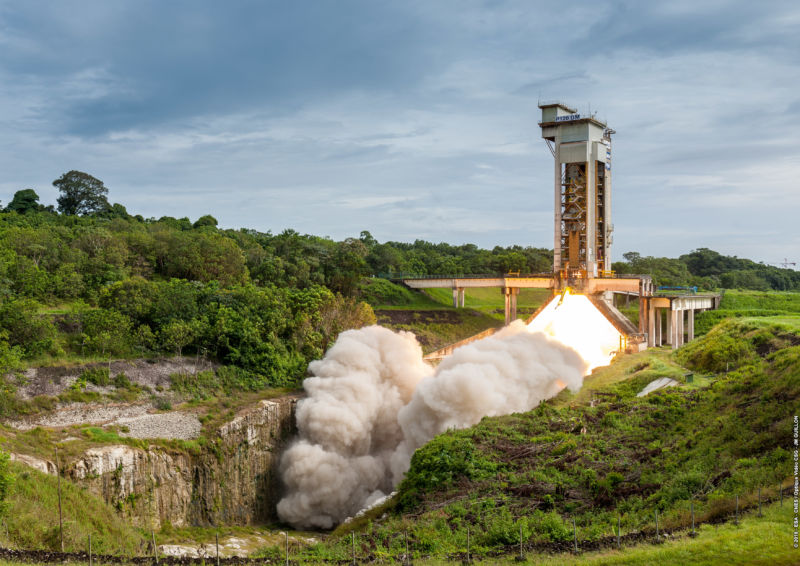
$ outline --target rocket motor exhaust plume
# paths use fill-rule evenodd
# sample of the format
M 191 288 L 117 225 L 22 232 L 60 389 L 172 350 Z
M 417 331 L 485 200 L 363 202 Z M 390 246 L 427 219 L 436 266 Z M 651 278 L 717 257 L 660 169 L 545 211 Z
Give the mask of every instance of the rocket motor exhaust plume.
M 528 325 L 530 331 L 544 333 L 576 350 L 589 365 L 589 370 L 609 364 L 620 348 L 622 335 L 606 317 L 594 306 L 586 295 L 572 294 L 568 287 L 562 292 L 559 301 L 552 300 Z
M 297 527 L 329 528 L 390 493 L 406 472 L 413 452 L 432 437 L 451 428 L 464 428 L 475 424 L 483 417 L 527 411 L 566 387 L 577 391 L 589 366 L 576 351 L 540 332 L 532 332 L 519 320 L 490 337 L 459 348 L 435 369 L 423 362 L 421 349 L 412 333 L 398 333 L 376 326 L 344 332 L 323 359 L 308 366 L 313 376 L 303 383 L 309 396 L 298 404 L 297 417 L 299 440 L 288 449 L 281 460 L 281 472 L 288 492 L 278 505 L 279 518 Z

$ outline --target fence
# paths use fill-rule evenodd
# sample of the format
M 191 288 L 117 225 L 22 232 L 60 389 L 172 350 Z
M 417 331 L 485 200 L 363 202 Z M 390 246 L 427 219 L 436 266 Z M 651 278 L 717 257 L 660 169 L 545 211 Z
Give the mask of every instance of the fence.
M 151 533 L 151 554 L 137 556 L 113 555 L 91 555 L 91 536 L 87 542 L 87 550 L 80 552 L 58 552 L 43 550 L 19 550 L 0 547 L 0 559 L 18 562 L 48 563 L 81 562 L 91 564 L 151 564 L 184 565 L 285 564 L 321 563 L 336 564 L 378 563 L 388 561 L 399 564 L 410 564 L 413 559 L 444 559 L 468 564 L 477 559 L 515 556 L 518 561 L 524 561 L 526 553 L 542 553 L 555 554 L 572 552 L 576 553 L 616 548 L 644 542 L 660 543 L 680 534 L 691 537 L 696 536 L 696 526 L 703 524 L 716 524 L 732 520 L 736 525 L 745 509 L 757 510 L 757 516 L 762 517 L 762 504 L 779 501 L 782 507 L 786 492 L 793 495 L 794 485 L 785 486 L 781 484 L 769 497 L 758 488 L 757 497 L 743 504 L 736 495 L 734 515 L 721 516 L 702 522 L 696 519 L 693 499 L 691 503 L 691 524 L 679 528 L 667 529 L 660 525 L 658 511 L 654 510 L 651 526 L 622 534 L 621 516 L 617 516 L 616 525 L 612 525 L 613 535 L 591 540 L 581 540 L 579 527 L 571 520 L 573 540 L 557 542 L 523 541 L 521 526 L 519 543 L 511 544 L 477 556 L 470 544 L 470 530 L 467 526 L 466 546 L 462 551 L 443 555 L 425 554 L 414 550 L 415 541 L 405 532 L 394 533 L 393 537 L 403 541 L 404 552 L 389 555 L 376 551 L 377 543 L 372 535 L 351 533 L 350 541 L 351 556 L 346 559 L 305 558 L 292 555 L 287 534 L 285 547 L 281 549 L 283 556 L 268 558 L 220 557 L 217 539 L 216 555 L 202 558 L 169 556 L 159 556 L 155 533 Z

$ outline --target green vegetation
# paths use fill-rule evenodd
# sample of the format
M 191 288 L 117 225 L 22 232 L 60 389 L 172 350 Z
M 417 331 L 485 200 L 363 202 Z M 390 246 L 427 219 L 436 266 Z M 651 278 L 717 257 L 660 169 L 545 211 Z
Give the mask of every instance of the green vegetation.
M 7 453 L 0 451 L 0 518 L 4 515 L 8 506 L 7 499 L 13 485 L 13 477 L 11 472 L 9 469 L 9 456 Z
M 739 523 L 729 522 L 711 525 L 700 525 L 694 538 L 682 532 L 660 544 L 642 543 L 631 546 L 626 545 L 620 550 L 612 549 L 580 553 L 540 554 L 525 550 L 526 562 L 549 566 L 563 565 L 567 566 L 614 565 L 647 566 L 658 564 L 662 566 L 681 566 L 688 564 L 703 566 L 716 566 L 722 556 L 727 563 L 770 566 L 796 563 L 797 550 L 792 547 L 790 526 L 793 516 L 791 505 L 765 505 L 762 518 L 752 512 L 744 514 Z M 290 560 L 295 561 L 300 555 L 304 564 L 322 563 L 326 560 L 349 561 L 352 551 L 347 540 L 342 545 L 311 544 L 301 549 L 293 544 L 290 548 Z M 357 557 L 373 555 L 388 562 L 388 555 L 400 556 L 405 550 L 402 536 L 398 536 L 386 546 L 372 545 L 367 537 L 359 533 L 356 546 Z M 245 537 L 253 532 L 262 537 L 279 539 L 258 551 L 254 556 L 282 561 L 285 550 L 282 540 L 251 528 L 220 528 L 220 537 L 229 536 Z M 217 529 L 196 529 L 162 529 L 158 542 L 179 543 L 189 540 L 204 540 L 212 545 Z M 425 553 L 415 548 L 412 541 L 410 548 L 415 563 L 427 566 L 442 566 L 457 563 L 456 559 L 431 558 Z M 492 565 L 510 565 L 516 563 L 517 549 L 509 548 L 507 554 L 494 557 L 479 557 L 479 564 Z M 0 566 L 18 566 L 25 563 L 0 560 Z M 465 557 L 466 543 L 459 551 Z
M 392 534 L 406 530 L 420 554 L 446 555 L 464 551 L 468 527 L 473 551 L 478 557 L 518 543 L 521 529 L 525 543 L 559 544 L 571 542 L 573 517 L 583 541 L 596 541 L 612 535 L 610 527 L 621 516 L 623 532 L 653 530 L 653 513 L 658 510 L 660 526 L 670 529 L 687 527 L 692 499 L 699 522 L 715 522 L 733 515 L 737 494 L 743 507 L 755 503 L 759 486 L 766 497 L 775 495 L 777 484 L 789 478 L 792 417 L 800 401 L 800 328 L 760 321 L 729 321 L 674 354 L 663 348 L 624 357 L 587 379 L 585 390 L 574 396 L 566 393 L 528 413 L 484 419 L 474 428 L 444 433 L 417 451 L 396 498 L 362 518 L 339 528 L 334 535 L 365 531 L 378 548 L 395 544 Z M 668 376 L 684 384 L 639 398 L 635 396 L 650 380 Z M 719 360 L 731 358 L 728 375 Z M 699 378 L 685 384 L 690 369 Z M 336 553 L 336 542 L 324 552 Z M 604 395 L 593 397 L 589 389 Z
M 339 242 L 288 230 L 278 234 L 220 229 L 214 217 L 144 219 L 107 200 L 108 191 L 100 179 L 72 170 L 54 182 L 61 192 L 57 210 L 41 204 L 33 188 L 18 191 L 0 219 L 0 418 L 52 410 L 58 402 L 150 399 L 159 410 L 184 401 L 200 416 L 204 433 L 194 441 L 152 441 L 174 451 L 220 453 L 212 432 L 247 402 L 292 391 L 304 376 L 308 362 L 321 356 L 340 332 L 377 321 L 392 328 L 415 331 L 426 352 L 502 324 L 504 299 L 497 289 L 468 289 L 465 309 L 453 309 L 450 288 L 416 292 L 377 276 L 390 274 L 445 275 L 549 272 L 553 256 L 549 250 L 516 246 L 486 250 L 467 244 L 377 242 L 367 231 Z M 370 551 L 381 559 L 397 553 L 402 541 L 395 534 L 406 530 L 418 555 L 461 553 L 469 530 L 473 552 L 483 556 L 518 543 L 521 529 L 524 543 L 569 544 L 573 517 L 584 540 L 597 541 L 609 535 L 609 526 L 621 515 L 625 531 L 647 529 L 656 509 L 667 528 L 686 525 L 690 498 L 695 498 L 699 521 L 729 517 L 736 493 L 749 504 L 758 485 L 770 489 L 788 475 L 790 417 L 800 398 L 800 292 L 800 274 L 701 249 L 675 259 L 643 257 L 632 251 L 613 267 L 619 273 L 650 273 L 658 284 L 727 288 L 720 310 L 699 314 L 696 330 L 703 337 L 676 353 L 660 348 L 621 358 L 590 376 L 579 394 L 564 393 L 526 414 L 485 419 L 472 429 L 448 432 L 417 451 L 397 497 L 365 517 L 340 528 L 332 538 L 305 549 L 304 559 L 349 558 L 348 530 L 367 531 Z M 5 500 L 12 544 L 54 549 L 53 479 L 0 458 L 0 505 Z M 94 533 L 98 551 L 131 552 L 139 549 L 143 539 L 102 503 L 65 481 L 69 548 L 80 548 L 88 531 Z M 54 443 L 64 440 L 64 457 L 73 457 L 92 444 L 121 443 L 144 447 L 144 441 L 124 437 L 122 428 L 81 426 L 21 432 L 0 424 L 4 448 L 49 458 Z M 165 356 L 193 356 L 214 362 L 214 370 L 172 374 L 169 395 L 159 395 L 104 366 L 112 359 Z M 25 379 L 14 371 L 33 365 L 78 364 L 104 362 L 87 367 L 75 383 L 58 396 L 19 400 L 15 393 Z M 549 295 L 548 290 L 524 290 L 517 300 L 521 316 L 535 311 Z M 682 385 L 638 399 L 637 392 L 655 378 L 672 377 Z M 640 560 L 677 561 L 682 549 L 642 549 Z M 732 530 L 729 548 L 748 548 Z M 703 553 L 703 536 L 689 543 Z M 635 319 L 638 307 L 630 304 L 624 312 Z M 280 551 L 265 548 L 264 557 Z
M 721 563 L 721 556 L 728 564 L 745 564 L 766 566 L 796 564 L 798 551 L 792 547 L 789 526 L 793 517 L 789 504 L 781 506 L 774 504 L 764 509 L 764 517 L 760 518 L 753 513 L 746 514 L 737 526 L 732 522 L 716 525 L 703 525 L 698 528 L 696 538 L 687 537 L 685 533 L 675 540 L 670 540 L 658 545 L 646 543 L 627 548 L 583 553 L 577 556 L 569 554 L 548 555 L 526 553 L 529 562 L 545 566 L 611 566 L 615 565 L 638 566 L 682 566 L 689 564 L 700 566 L 715 566 Z M 482 559 L 480 563 L 490 565 L 508 565 L 516 563 L 512 555 L 501 558 Z M 415 562 L 426 566 L 453 564 L 442 560 L 415 560 Z
M 781 317 L 792 318 L 800 316 L 800 293 L 794 292 L 771 292 L 739 290 L 727 290 L 723 294 L 719 309 L 696 314 L 695 329 L 697 335 L 702 335 L 709 331 L 712 327 L 724 319 L 750 317 Z
M 647 274 L 652 275 L 657 285 L 672 286 L 696 286 L 706 289 L 724 288 L 729 289 L 747 289 L 763 291 L 774 290 L 779 291 L 800 290 L 800 271 L 776 267 L 746 259 L 722 255 L 706 248 L 700 248 L 676 259 L 668 258 L 642 257 L 638 252 L 630 252 L 623 254 L 625 261 L 613 263 L 612 269 L 621 274 Z
M 5 541 L 4 545 L 18 548 L 55 550 L 60 548 L 58 506 L 57 478 L 12 461 L 10 469 L 14 476 L 14 487 L 7 496 L 8 511 L 3 519 L 11 538 L 6 539 L 6 529 L 0 530 L 0 539 Z M 67 551 L 85 550 L 88 534 L 92 533 L 92 541 L 95 552 L 121 554 L 141 553 L 145 546 L 145 538 L 139 531 L 126 524 L 114 509 L 95 496 L 67 481 L 61 481 L 64 528 L 64 546 Z
M 684 383 L 687 370 L 674 359 L 670 346 L 661 348 L 651 348 L 644 351 L 615 358 L 610 365 L 597 368 L 585 378 L 582 389 L 576 393 L 565 390 L 550 402 L 555 406 L 589 405 L 595 392 L 618 394 L 627 397 L 639 392 L 650 381 L 663 377 L 668 377 Z M 700 377 L 696 374 L 693 378 L 693 384 L 699 383 Z
M 359 293 L 362 299 L 376 309 L 390 309 L 394 308 L 405 309 L 433 309 L 442 307 L 441 303 L 432 299 L 429 294 L 411 290 L 401 285 L 379 278 L 364 278 L 359 285 Z
M 504 320 L 504 298 L 499 288 L 470 288 L 465 290 L 465 307 L 488 315 L 499 320 Z M 517 308 L 518 316 L 524 317 L 533 313 L 551 296 L 551 291 L 547 289 L 521 289 L 517 299 Z M 448 289 L 429 289 L 424 292 L 437 302 L 444 305 L 452 305 L 452 291 Z

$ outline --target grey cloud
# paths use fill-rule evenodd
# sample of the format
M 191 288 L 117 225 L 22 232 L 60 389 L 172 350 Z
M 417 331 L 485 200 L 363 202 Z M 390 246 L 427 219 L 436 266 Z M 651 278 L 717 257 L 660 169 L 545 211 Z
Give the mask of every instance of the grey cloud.
M 584 110 L 588 102 L 619 132 L 614 143 L 614 257 L 632 248 L 649 255 L 677 255 L 699 245 L 743 254 L 789 256 L 800 237 L 790 214 L 797 183 L 789 174 L 799 133 L 787 124 L 800 109 L 798 59 L 798 16 L 793 4 L 774 2 L 767 7 L 729 2 L 723 15 L 717 4 L 586 2 L 563 5 L 530 1 L 381 3 L 364 1 L 314 3 L 78 2 L 0 4 L 0 113 L 0 166 L 3 203 L 19 188 L 33 186 L 46 202 L 55 202 L 52 179 L 75 167 L 103 179 L 115 201 L 144 216 L 214 214 L 224 226 L 278 231 L 284 228 L 342 238 L 366 229 L 382 240 L 415 240 L 552 246 L 552 158 L 539 137 L 537 99 L 559 98 Z M 730 222 L 741 225 L 742 238 L 727 237 Z M 772 226 L 783 226 L 783 238 L 769 235 Z M 779 208 L 758 197 L 768 191 Z
M 634 48 L 661 53 L 690 52 L 698 50 L 739 50 L 769 46 L 780 48 L 781 44 L 769 22 L 776 12 L 769 9 L 769 5 L 782 5 L 784 9 L 793 7 L 787 2 L 756 3 L 743 1 L 709 2 L 638 2 L 630 0 L 611 2 L 611 8 L 597 21 L 585 36 L 572 41 L 573 48 L 584 50 Z
M 107 6 L 89 34 L 82 22 L 65 14 L 66 8 L 45 11 L 36 5 L 20 5 L 17 10 L 6 10 L 4 23 L 18 35 L 36 35 L 41 45 L 35 52 L 19 50 L 2 65 L 7 71 L 32 73 L 56 84 L 88 66 L 103 68 L 110 76 L 134 85 L 130 93 L 111 92 L 105 97 L 58 101 L 65 106 L 68 132 L 84 136 L 215 112 L 270 106 L 277 113 L 289 111 L 308 101 L 356 88 L 383 90 L 401 89 L 418 81 L 421 74 L 432 70 L 423 22 L 399 5 L 359 1 L 306 4 L 251 1 L 224 4 L 191 2 L 121 4 L 118 10 L 108 10 L 107 3 L 81 4 L 80 13 Z

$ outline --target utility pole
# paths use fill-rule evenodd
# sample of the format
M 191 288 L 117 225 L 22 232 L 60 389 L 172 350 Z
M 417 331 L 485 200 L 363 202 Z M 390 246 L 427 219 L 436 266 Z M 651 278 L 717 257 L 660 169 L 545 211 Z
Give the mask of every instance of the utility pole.
M 59 524 L 60 544 L 61 552 L 64 553 L 63 523 L 62 508 L 61 482 L 60 479 L 60 468 L 58 454 L 58 448 L 59 447 L 55 446 L 55 454 L 57 477 L 58 508 L 59 514 Z

